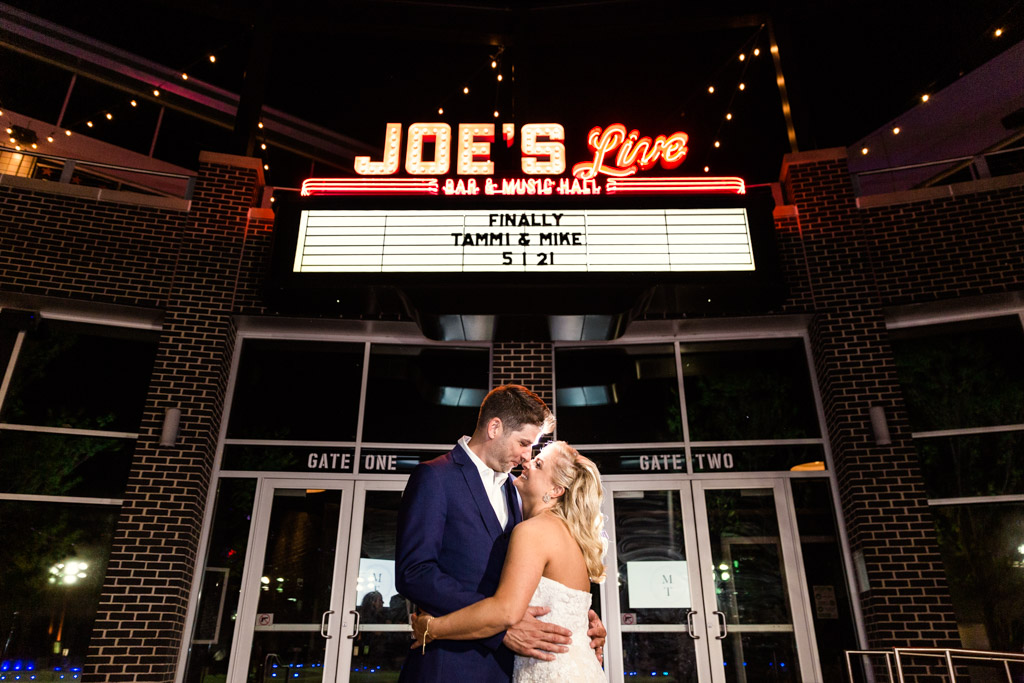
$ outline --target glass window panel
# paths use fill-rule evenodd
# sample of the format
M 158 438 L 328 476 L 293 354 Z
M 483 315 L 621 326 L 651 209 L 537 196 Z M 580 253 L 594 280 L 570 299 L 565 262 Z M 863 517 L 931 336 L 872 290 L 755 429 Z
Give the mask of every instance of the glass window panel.
M 1024 493 L 1024 431 L 914 439 L 914 443 L 920 459 L 929 498 L 946 498 Z
M 1024 334 L 1018 317 L 1004 317 L 942 325 L 895 330 L 891 334 L 897 369 L 913 431 L 928 431 L 1024 423 Z
M 363 434 L 363 441 L 394 443 L 428 443 L 449 444 L 473 430 L 481 403 L 489 388 L 489 351 L 485 349 L 460 349 L 403 345 L 374 345 L 371 349 Z
M 665 680 L 677 683 L 699 683 L 694 642 L 683 633 L 626 632 L 622 634 L 623 663 L 624 677 L 627 681 L 633 678 L 660 681 Z
M 276 631 L 257 631 L 253 636 L 253 646 L 247 670 L 248 675 L 246 679 L 248 683 L 276 683 L 276 681 L 296 683 L 320 683 L 323 679 L 324 664 L 326 656 L 327 644 L 331 642 L 320 635 L 319 631 L 296 632 Z
M 6 423 L 130 432 L 138 430 L 156 351 L 157 333 L 151 331 L 44 320 L 37 329 L 26 333 L 0 419 Z
M 782 683 L 799 683 L 801 680 L 793 635 L 788 633 L 743 633 L 730 636 L 723 644 L 723 651 L 725 678 L 729 683 L 745 683 L 749 681 L 767 681 Z M 845 681 L 845 672 L 841 678 L 822 678 L 827 681 Z
M 853 616 L 835 514 L 829 481 L 805 479 L 794 479 L 790 481 L 792 488 L 805 576 L 812 605 L 813 621 L 823 681 L 842 681 L 845 675 L 844 650 L 858 649 Z
M 803 342 L 798 339 L 683 344 L 681 348 L 687 414 L 690 437 L 692 441 L 812 438 L 820 436 L 817 414 Z
M 7 493 L 115 498 L 120 498 L 124 493 L 135 445 L 135 439 L 117 439 L 6 430 L 0 432 L 0 462 L 4 475 L 0 480 L 0 491 Z
M 682 441 L 682 433 L 678 381 L 673 347 L 668 345 L 557 349 L 555 355 L 557 428 L 559 437 L 575 443 L 628 443 Z
M 274 496 L 262 572 L 257 612 L 273 614 L 273 624 L 320 624 L 323 612 L 329 609 L 334 571 L 340 510 L 341 490 L 276 489 Z
M 228 438 L 354 441 L 356 436 L 364 350 L 363 343 L 337 343 L 247 339 L 243 343 L 229 422 Z
M 241 587 L 241 577 L 245 562 L 257 480 L 222 478 L 219 481 L 205 568 L 203 590 L 200 594 L 195 627 L 184 679 L 185 683 L 223 683 L 227 672 Z
M 0 631 L 5 641 L 3 660 L 22 662 L 23 669 L 32 666 L 39 679 L 56 680 L 55 670 L 80 672 L 86 656 L 106 569 L 118 507 L 0 500 L 0 548 L 5 548 L 5 559 L 0 565 Z
M 940 549 L 943 559 L 963 646 L 967 648 L 1020 653 L 1024 647 L 1024 503 L 1000 503 L 932 507 Z

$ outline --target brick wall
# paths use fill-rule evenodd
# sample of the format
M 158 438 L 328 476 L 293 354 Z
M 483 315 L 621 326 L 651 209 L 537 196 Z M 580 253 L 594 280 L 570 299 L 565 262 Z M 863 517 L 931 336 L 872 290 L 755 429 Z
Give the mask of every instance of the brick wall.
M 813 353 L 839 485 L 839 493 L 852 549 L 863 556 L 870 585 L 861 587 L 861 603 L 870 646 L 958 646 L 959 638 L 934 530 L 886 330 L 875 268 L 882 264 L 868 256 L 876 246 L 876 238 L 856 206 L 844 158 L 824 158 L 814 155 L 787 166 L 786 187 L 796 209 L 805 267 L 806 286 L 814 311 L 810 333 Z M 876 445 L 868 413 L 871 405 L 883 405 L 889 420 L 892 444 Z
M 493 386 L 512 383 L 524 385 L 533 391 L 551 407 L 553 404 L 553 379 L 552 375 L 553 355 L 552 343 L 540 342 L 502 342 L 493 344 Z

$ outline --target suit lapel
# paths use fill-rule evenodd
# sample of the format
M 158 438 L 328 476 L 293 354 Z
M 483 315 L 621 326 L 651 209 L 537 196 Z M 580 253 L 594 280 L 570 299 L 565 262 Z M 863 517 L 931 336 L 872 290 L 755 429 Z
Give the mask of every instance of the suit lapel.
M 513 484 L 514 478 L 510 473 L 508 479 L 505 485 L 506 498 L 510 512 L 511 526 L 517 524 L 522 521 L 522 516 L 521 503 L 519 498 L 518 491 Z
M 503 533 L 493 508 L 483 486 L 479 472 L 473 462 L 465 452 L 462 446 L 458 445 L 453 453 L 453 460 L 459 464 L 468 488 L 489 534 L 493 539 Z

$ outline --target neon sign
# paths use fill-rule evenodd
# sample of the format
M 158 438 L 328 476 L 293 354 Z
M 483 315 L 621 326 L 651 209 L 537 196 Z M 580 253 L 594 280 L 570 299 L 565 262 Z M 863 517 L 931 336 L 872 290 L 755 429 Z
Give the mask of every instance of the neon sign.
M 380 160 L 358 155 L 353 166 L 357 178 L 316 178 L 303 181 L 301 195 L 418 195 L 489 196 L 712 193 L 745 194 L 745 182 L 739 177 L 636 177 L 658 165 L 669 171 L 683 163 L 688 152 L 688 135 L 680 130 L 668 135 L 647 136 L 620 123 L 590 129 L 586 140 L 591 157 L 572 166 L 571 177 L 563 177 L 567 167 L 564 127 L 558 123 L 524 124 L 521 128 L 520 169 L 526 178 L 494 178 L 495 164 L 490 151 L 499 133 L 494 123 L 459 124 L 455 136 L 450 125 L 443 122 L 411 123 L 406 134 L 404 169 L 409 177 L 394 177 L 403 165 L 401 151 L 402 123 L 387 123 L 383 153 Z M 501 139 L 509 149 L 515 143 L 515 125 L 500 124 Z M 458 178 L 439 178 L 450 173 L 453 153 Z

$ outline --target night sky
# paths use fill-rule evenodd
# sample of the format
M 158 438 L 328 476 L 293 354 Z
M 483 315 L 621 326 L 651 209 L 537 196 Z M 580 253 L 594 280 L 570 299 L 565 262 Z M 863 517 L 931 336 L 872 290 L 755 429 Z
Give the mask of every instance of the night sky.
M 241 91 L 254 23 L 265 10 L 272 30 L 265 104 L 377 147 L 382 145 L 385 123 L 423 121 L 525 123 L 560 122 L 566 127 L 569 164 L 586 156 L 585 137 L 590 127 L 618 122 L 652 136 L 682 130 L 690 134 L 689 155 L 676 174 L 741 175 L 751 183 L 777 180 L 781 155 L 790 150 L 769 47 L 768 28 L 757 17 L 772 17 L 801 150 L 848 145 L 918 104 L 922 93 L 932 93 L 1024 38 L 1024 2 L 1009 0 L 727 2 L 603 1 L 561 2 L 407 1 L 217 0 L 48 2 L 9 0 L 14 6 L 236 93 Z M 155 124 L 157 105 L 142 98 L 137 109 L 127 107 L 131 95 L 78 79 L 63 126 L 146 154 Z M 71 73 L 1 47 L 0 107 L 55 122 Z M 167 112 L 155 156 L 194 169 L 200 149 L 230 152 L 229 132 Z M 270 165 L 268 183 L 292 187 L 309 175 L 310 163 L 271 148 L 261 154 Z M 83 122 L 116 111 L 115 120 L 88 130 Z M 336 175 L 347 170 L 317 167 L 315 175 Z M 512 158 L 506 176 L 519 171 Z

